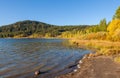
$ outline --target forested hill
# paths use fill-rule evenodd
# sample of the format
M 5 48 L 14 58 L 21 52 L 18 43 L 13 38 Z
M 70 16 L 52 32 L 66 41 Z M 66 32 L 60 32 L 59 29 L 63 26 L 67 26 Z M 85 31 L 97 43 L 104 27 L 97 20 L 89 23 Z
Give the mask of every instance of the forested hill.
M 81 30 L 87 27 L 89 25 L 85 25 L 69 26 L 61 26 L 53 25 L 41 22 L 28 20 L 24 20 L 26 21 L 20 21 L 13 24 L 7 25 L 5 26 L 1 26 L 0 29 L 0 38 L 11 37 L 19 38 L 20 37 L 28 37 L 35 38 L 39 37 L 37 38 L 44 37 L 56 37 L 60 35 L 64 32 L 68 31 L 72 31 L 74 30 L 76 31 Z

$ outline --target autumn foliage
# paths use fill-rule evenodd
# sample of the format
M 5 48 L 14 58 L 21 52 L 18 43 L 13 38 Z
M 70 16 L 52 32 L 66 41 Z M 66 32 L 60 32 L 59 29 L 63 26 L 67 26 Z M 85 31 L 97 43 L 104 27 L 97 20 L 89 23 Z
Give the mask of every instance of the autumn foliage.
M 108 27 L 107 30 L 109 33 L 109 34 L 113 35 L 114 34 L 118 31 L 119 28 L 120 30 L 120 20 L 112 20 L 112 21 Z
M 116 19 L 117 20 L 112 20 L 110 24 L 107 29 L 108 33 L 108 39 L 115 41 L 120 41 L 120 20 Z

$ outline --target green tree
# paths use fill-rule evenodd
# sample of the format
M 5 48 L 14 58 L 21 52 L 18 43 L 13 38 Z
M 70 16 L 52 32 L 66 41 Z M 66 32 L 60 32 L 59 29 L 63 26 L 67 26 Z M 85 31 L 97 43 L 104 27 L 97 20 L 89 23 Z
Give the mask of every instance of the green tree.
M 106 31 L 107 29 L 107 25 L 105 17 L 104 19 L 100 21 L 99 26 L 100 31 Z
M 113 20 L 116 19 L 120 19 L 120 6 L 119 6 L 115 13 L 114 17 L 113 15 Z

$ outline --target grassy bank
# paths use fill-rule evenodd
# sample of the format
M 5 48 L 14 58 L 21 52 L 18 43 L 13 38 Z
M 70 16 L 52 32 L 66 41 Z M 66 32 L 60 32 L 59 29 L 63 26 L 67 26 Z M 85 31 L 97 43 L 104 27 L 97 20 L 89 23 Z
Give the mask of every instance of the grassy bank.
M 111 56 L 112 56 L 114 61 L 116 62 L 120 62 L 120 42 L 113 42 L 109 41 L 97 40 L 84 40 L 72 39 L 71 38 L 70 43 L 78 46 L 81 48 L 85 48 L 94 50 L 97 52 L 94 54 L 98 55 Z

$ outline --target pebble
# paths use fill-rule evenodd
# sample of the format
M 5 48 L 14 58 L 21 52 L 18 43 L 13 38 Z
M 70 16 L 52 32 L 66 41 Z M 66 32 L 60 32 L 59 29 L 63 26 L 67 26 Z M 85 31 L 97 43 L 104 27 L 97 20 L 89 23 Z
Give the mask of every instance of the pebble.
M 85 56 L 82 58 L 85 59 L 87 57 Z
M 80 65 L 78 63 L 77 68 L 80 68 Z
M 80 59 L 79 63 L 81 64 L 82 62 Z
M 72 70 L 75 72 L 77 72 L 77 69 Z

